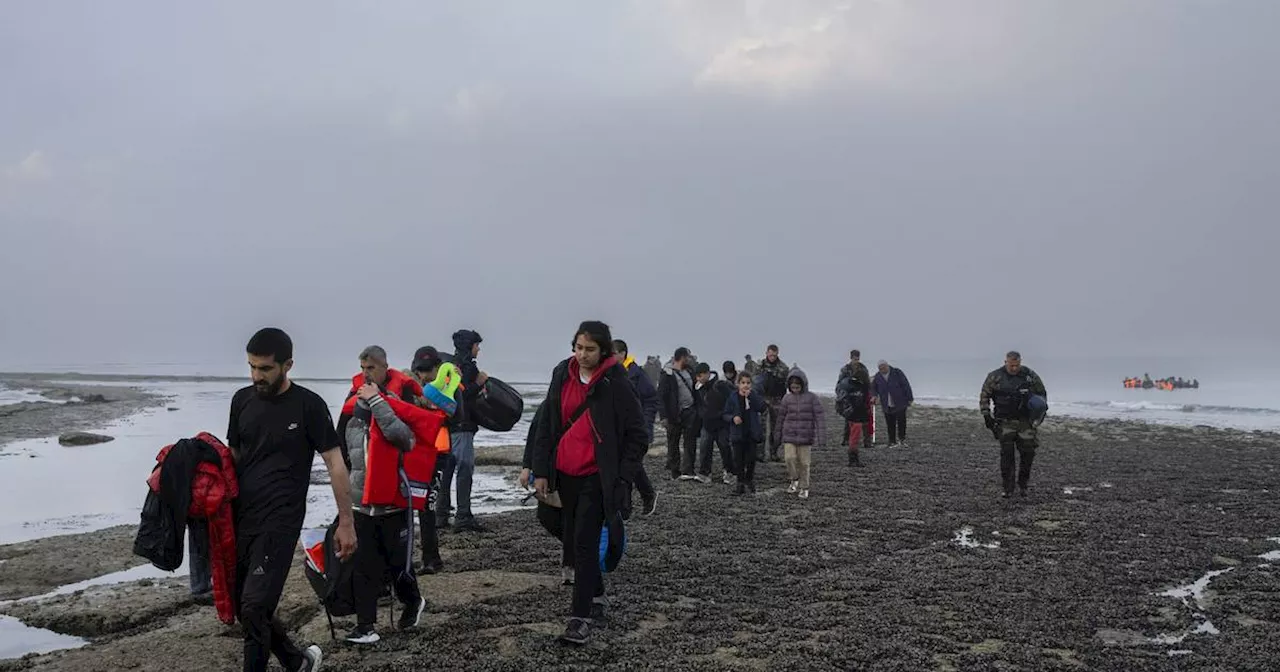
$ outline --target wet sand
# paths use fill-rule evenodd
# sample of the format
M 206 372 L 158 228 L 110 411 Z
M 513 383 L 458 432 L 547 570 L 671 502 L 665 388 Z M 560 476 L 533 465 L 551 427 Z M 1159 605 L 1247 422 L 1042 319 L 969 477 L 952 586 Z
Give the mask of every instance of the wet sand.
M 77 384 L 43 374 L 14 374 L 0 373 L 0 380 L 10 387 L 32 389 L 48 399 L 59 401 L 36 401 L 0 406 L 0 453 L 6 444 L 19 440 L 52 436 L 68 432 L 96 429 L 164 402 L 163 397 L 148 393 L 138 388 L 125 386 Z
M 555 643 L 567 615 L 570 591 L 558 585 L 558 547 L 525 511 L 488 517 L 489 534 L 442 536 L 446 573 L 420 579 L 430 605 L 420 631 L 397 633 L 382 620 L 383 642 L 366 649 L 330 642 L 324 617 L 296 562 L 279 614 L 293 631 L 325 648 L 327 669 L 363 671 L 425 669 L 511 670 L 581 668 L 737 670 L 794 669 L 819 670 L 1266 670 L 1280 659 L 1280 569 L 1280 516 L 1274 508 L 1280 473 L 1280 436 L 1268 434 L 1054 418 L 1044 426 L 1031 497 L 1026 501 L 998 499 L 998 449 L 974 411 L 914 408 L 910 448 L 864 450 L 864 468 L 851 472 L 839 447 L 815 451 L 812 498 L 805 502 L 787 494 L 781 464 L 758 470 L 759 496 L 735 499 L 726 486 L 661 481 L 657 516 L 631 520 L 629 556 L 607 582 L 613 603 L 608 627 L 582 650 Z M 0 670 L 104 670 L 236 669 L 241 650 L 237 629 L 220 626 L 211 607 L 192 604 L 181 576 L 0 607 L 27 624 L 89 638 L 91 647 L 0 663 Z M 70 552 L 119 555 L 120 545 L 97 543 L 120 531 L 60 537 L 24 554 L 32 562 Z M 0 563 L 0 585 L 32 584 L 28 575 L 9 574 L 12 560 Z M 59 568 L 43 585 L 81 579 Z M 661 477 L 662 459 L 651 455 L 648 473 Z M 13 557 L 15 547 L 0 547 L 0 558 Z

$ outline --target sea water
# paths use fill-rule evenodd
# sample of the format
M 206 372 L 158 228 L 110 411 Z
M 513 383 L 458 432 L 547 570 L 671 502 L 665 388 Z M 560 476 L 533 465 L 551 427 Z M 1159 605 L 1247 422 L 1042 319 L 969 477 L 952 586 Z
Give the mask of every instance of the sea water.
M 0 507 L 0 545 L 59 534 L 85 532 L 120 524 L 137 524 L 146 492 L 145 481 L 154 466 L 157 453 L 163 446 L 204 431 L 225 439 L 229 418 L 230 400 L 235 391 L 247 383 L 243 380 L 188 381 L 174 380 L 145 380 L 126 383 L 76 380 L 75 385 L 128 384 L 167 397 L 166 403 L 93 430 L 116 438 L 113 442 L 81 447 L 60 446 L 56 439 L 57 427 L 49 428 L 51 437 L 13 442 L 0 449 L 0 488 L 8 502 L 34 505 Z M 474 476 L 473 511 L 484 514 L 519 507 L 524 492 L 503 475 L 481 472 Z M 332 520 L 336 512 L 330 485 L 315 484 L 309 489 L 306 526 L 322 526 Z M 350 387 L 349 381 L 294 381 L 325 398 L 335 419 Z M 500 434 L 482 431 L 477 436 L 477 446 L 523 445 L 531 410 L 511 432 Z M 323 472 L 323 463 L 317 455 L 312 470 Z M 531 401 L 538 399 L 538 393 L 528 388 Z

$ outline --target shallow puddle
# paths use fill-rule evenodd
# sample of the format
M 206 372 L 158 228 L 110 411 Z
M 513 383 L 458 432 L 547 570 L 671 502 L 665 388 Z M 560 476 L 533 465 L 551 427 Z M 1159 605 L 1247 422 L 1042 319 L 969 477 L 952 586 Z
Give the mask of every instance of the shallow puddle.
M 89 643 L 81 638 L 64 635 L 47 630 L 30 627 L 11 617 L 0 615 L 0 659 L 19 658 L 28 654 L 45 653 L 61 650 L 79 648 Z

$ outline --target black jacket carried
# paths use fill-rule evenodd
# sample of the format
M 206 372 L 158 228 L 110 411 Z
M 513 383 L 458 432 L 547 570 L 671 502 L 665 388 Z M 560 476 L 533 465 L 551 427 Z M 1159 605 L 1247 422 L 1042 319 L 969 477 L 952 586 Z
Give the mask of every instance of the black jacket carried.
M 180 567 L 183 560 L 187 515 L 191 502 L 192 484 L 198 464 L 204 460 L 220 464 L 220 457 L 214 449 L 203 442 L 195 439 L 184 439 L 175 443 L 164 461 L 153 468 L 160 470 L 159 493 L 148 490 L 133 548 L 133 553 L 147 559 L 156 567 L 165 571 L 174 571 Z
M 630 493 L 631 485 L 640 469 L 648 444 L 648 437 L 638 396 L 621 364 L 612 365 L 592 388 L 587 398 L 588 410 L 597 435 L 595 454 L 603 491 L 606 520 L 615 520 L 615 515 L 623 514 L 623 495 Z M 537 434 L 533 445 L 532 470 L 536 477 L 549 479 L 549 490 L 557 490 L 556 452 L 564 431 L 561 401 L 563 387 L 568 376 L 569 360 L 565 360 L 556 367 L 545 399 L 540 409 L 547 409 L 537 424 Z

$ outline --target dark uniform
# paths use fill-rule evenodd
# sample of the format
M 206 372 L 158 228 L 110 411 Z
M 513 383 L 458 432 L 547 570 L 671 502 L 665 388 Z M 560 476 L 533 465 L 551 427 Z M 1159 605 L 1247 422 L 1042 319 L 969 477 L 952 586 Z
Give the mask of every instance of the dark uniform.
M 1021 366 L 1017 374 L 1010 374 L 1004 366 L 988 374 L 982 386 L 980 396 L 980 408 L 985 416 L 994 415 L 988 418 L 988 427 L 997 427 L 1001 450 L 1001 472 L 1004 492 L 1006 496 L 1013 494 L 1015 484 L 1025 494 L 1038 442 L 1038 428 L 1031 420 L 1026 405 L 1027 397 L 1033 394 L 1047 398 L 1046 388 L 1039 376 L 1029 367 Z M 1015 482 L 1015 451 L 1017 455 L 1017 469 Z
M 787 380 L 790 370 L 780 357 L 771 363 L 767 358 L 759 363 L 757 377 L 760 379 L 756 391 L 764 397 L 768 411 L 763 415 L 765 442 L 768 458 L 773 461 L 779 461 L 778 450 L 781 444 L 778 417 L 778 409 L 787 391 Z M 765 461 L 766 451 L 761 449 L 757 456 L 759 461 Z

